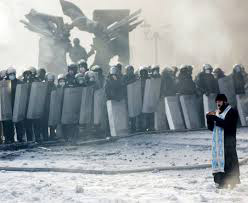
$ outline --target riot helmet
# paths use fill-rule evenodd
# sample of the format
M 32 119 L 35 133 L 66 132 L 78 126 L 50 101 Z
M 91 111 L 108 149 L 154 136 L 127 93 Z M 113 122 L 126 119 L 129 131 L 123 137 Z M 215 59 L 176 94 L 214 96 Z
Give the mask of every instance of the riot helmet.
M 207 74 L 211 74 L 213 71 L 213 67 L 209 64 L 204 64 L 203 67 L 203 71 Z
M 133 75 L 134 73 L 134 67 L 131 65 L 129 65 L 125 67 L 125 71 L 127 75 Z
M 65 82 L 66 84 L 65 80 L 66 82 L 65 75 L 64 74 L 60 74 L 59 76 L 58 74 L 58 85 L 62 87 L 65 86 Z
M 83 86 L 81 85 L 85 84 L 85 78 L 84 74 L 80 73 L 76 74 L 75 78 L 78 85 Z
M 44 81 L 46 78 L 46 70 L 43 68 L 41 68 L 37 70 L 37 77 L 42 81 Z
M 77 73 L 78 66 L 76 64 L 72 64 L 68 66 L 68 71 L 69 75 L 76 75 Z
M 9 67 L 6 72 L 7 76 L 9 80 L 15 80 L 16 78 L 16 69 L 12 67 Z
M 47 73 L 45 77 L 46 81 L 49 82 L 54 83 L 55 79 L 55 75 L 52 73 Z

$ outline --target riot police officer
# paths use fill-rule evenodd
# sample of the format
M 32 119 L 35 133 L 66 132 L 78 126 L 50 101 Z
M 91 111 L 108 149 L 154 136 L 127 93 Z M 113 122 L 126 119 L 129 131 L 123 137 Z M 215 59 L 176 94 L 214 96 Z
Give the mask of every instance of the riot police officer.
M 146 80 L 150 78 L 149 75 L 149 71 L 147 67 L 143 66 L 142 65 L 139 69 L 139 78 L 141 81 L 141 89 L 142 97 L 142 101 L 144 101 L 144 97 L 145 91 Z M 142 114 L 138 116 L 137 121 L 137 125 L 138 131 L 143 132 L 145 132 L 149 127 L 149 118 L 146 117 L 150 117 L 146 115 L 148 114 L 142 113 L 140 113 Z
M 35 137 L 36 142 L 40 142 L 41 141 L 40 134 L 41 127 L 40 123 L 40 119 L 26 119 L 24 122 L 24 126 L 26 134 L 27 140 L 28 141 L 33 141 L 33 135 L 34 133 Z M 37 78 L 37 71 L 35 67 L 28 67 L 23 73 L 23 82 L 29 84 L 29 95 L 30 97 L 31 86 L 33 82 L 37 82 L 41 81 Z
M 179 94 L 187 95 L 191 95 L 196 94 L 196 86 L 192 78 L 192 75 L 193 67 L 189 65 L 182 65 L 180 69 L 180 72 L 178 78 L 177 90 Z
M 128 85 L 133 83 L 137 81 L 137 78 L 135 74 L 134 73 L 134 67 L 130 65 L 129 65 L 125 67 L 125 75 L 123 77 L 123 83 L 125 87 L 125 93 L 126 99 L 127 101 L 127 95 L 128 97 L 127 91 L 127 87 Z M 136 117 L 132 118 L 129 118 L 129 121 L 131 133 L 135 132 L 136 130 Z
M 58 78 L 58 83 L 57 87 L 60 88 L 65 86 L 66 84 L 66 79 L 64 74 L 59 74 L 57 80 Z
M 160 78 L 161 77 L 160 72 L 160 67 L 157 65 L 156 65 L 152 67 L 151 72 L 151 77 L 154 78 Z
M 44 82 L 46 79 L 46 70 L 43 68 L 41 68 L 37 70 L 37 78 L 41 81 L 39 82 Z
M 214 77 L 217 81 L 222 78 L 227 76 L 225 74 L 224 71 L 220 68 L 216 68 L 213 72 Z
M 137 79 L 136 75 L 134 73 L 134 67 L 131 65 L 129 65 L 125 67 L 125 75 L 123 77 L 123 82 L 126 87 L 127 85 L 132 83 L 136 81 Z
M 209 64 L 204 64 L 203 67 L 203 71 L 201 73 L 200 72 L 196 78 L 196 83 L 197 87 L 201 93 L 201 94 L 205 94 L 207 95 L 211 93 L 213 93 L 217 94 L 218 92 L 218 81 L 214 78 L 213 73 L 212 75 L 213 70 L 212 66 Z
M 119 71 L 117 67 L 115 66 L 114 66 L 110 68 L 110 71 L 105 84 L 105 91 L 106 99 L 108 100 L 112 100 L 120 102 L 121 101 L 124 99 L 124 86 L 122 81 L 120 77 L 119 76 Z M 106 134 L 110 134 L 110 130 L 109 125 L 107 125 Z
M 124 99 L 124 87 L 121 78 L 119 76 L 119 69 L 115 66 L 110 69 L 110 72 L 105 85 L 105 91 L 107 99 L 107 100 L 111 100 L 120 101 L 123 99 Z
M 95 89 L 99 89 L 97 87 L 97 82 L 96 84 L 97 78 L 97 73 L 92 71 L 87 71 L 85 74 L 85 78 L 86 86 L 89 87 L 93 87 L 95 91 Z
M 5 142 L 8 143 L 12 143 L 14 142 L 15 128 L 16 130 L 17 138 L 18 142 L 22 142 L 25 140 L 23 139 L 24 133 L 24 129 L 23 122 L 13 123 L 12 120 L 7 120 L 9 121 L 3 121 L 3 130 L 5 138 Z M 15 97 L 16 89 L 17 85 L 21 83 L 16 77 L 16 71 L 13 67 L 9 67 L 7 70 L 6 75 L 6 80 L 10 80 L 11 82 L 11 100 L 12 112 L 13 112 Z
M 78 74 L 77 73 L 75 77 L 77 86 L 82 87 L 86 87 L 87 84 L 86 83 L 84 75 L 85 74 L 79 73 Z
M 74 64 L 72 64 L 68 66 L 68 72 L 65 77 L 66 78 L 65 82 L 66 81 L 65 87 L 75 87 L 76 85 L 76 81 L 75 76 L 77 73 L 78 66 Z
M 55 129 L 54 127 L 50 127 L 50 131 L 48 135 L 48 126 L 49 114 L 50 106 L 51 94 L 53 90 L 56 90 L 55 79 L 55 75 L 52 73 L 46 73 L 45 80 L 48 84 L 46 100 L 45 105 L 43 117 L 41 119 L 41 132 L 44 141 L 48 141 L 49 137 L 50 139 L 55 139 L 56 136 Z M 50 133 L 50 137 L 49 136 Z
M 65 80 L 61 80 L 66 82 L 64 88 L 74 88 L 78 87 L 77 81 L 76 78 L 78 67 L 77 65 L 73 64 L 68 66 L 68 72 L 65 76 Z M 61 127 L 64 139 L 66 140 L 64 141 L 69 141 L 69 138 L 72 142 L 76 142 L 76 141 L 78 137 L 78 125 L 76 124 L 70 124 L 66 125 L 61 125 Z
M 117 77 L 122 80 L 123 75 L 122 72 L 122 67 L 123 67 L 121 63 L 117 63 L 116 65 L 117 71 Z
M 0 73 L 0 81 L 3 80 L 7 79 L 6 78 L 6 72 L 8 71 L 4 70 L 1 70 Z
M 245 79 L 243 74 L 242 73 L 242 67 L 244 67 L 240 64 L 236 64 L 235 66 L 234 64 L 232 76 L 234 82 L 235 92 L 237 94 L 245 94 Z
M 105 78 L 103 74 L 103 71 L 101 67 L 97 65 L 96 65 L 92 67 L 91 70 L 96 73 L 97 73 L 97 82 L 96 80 L 98 88 L 99 89 L 100 89 L 104 87 L 105 83 Z
M 86 61 L 85 60 L 81 60 L 78 64 L 79 72 L 80 73 L 84 75 L 89 69 L 88 70 L 88 65 Z
M 171 69 L 167 67 L 162 71 L 162 73 L 161 80 L 162 78 L 161 85 L 161 98 L 167 97 L 170 96 L 175 96 L 177 91 L 177 87 L 176 83 L 175 74 L 174 70 Z

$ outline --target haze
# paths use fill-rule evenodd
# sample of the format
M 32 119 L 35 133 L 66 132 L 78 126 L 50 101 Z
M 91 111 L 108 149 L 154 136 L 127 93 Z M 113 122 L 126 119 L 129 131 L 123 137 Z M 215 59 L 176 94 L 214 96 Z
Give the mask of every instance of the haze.
M 248 64 L 247 53 L 247 30 L 248 20 L 246 12 L 248 7 L 248 2 L 244 0 L 200 0 L 153 0 L 155 1 L 133 0 L 70 0 L 80 6 L 86 15 L 91 18 L 94 9 L 129 9 L 133 10 L 143 8 L 142 18 L 152 25 L 151 31 L 160 33 L 158 61 L 162 67 L 169 65 L 192 64 L 196 67 L 196 70 L 201 69 L 202 63 L 209 63 L 223 68 L 229 73 L 233 64 L 238 63 Z M 38 56 L 38 44 L 39 36 L 25 29 L 19 20 L 24 19 L 24 15 L 33 8 L 40 12 L 54 15 L 63 16 L 59 1 L 60 0 L 1 0 L 0 5 L 0 68 L 3 69 L 11 65 L 15 66 L 19 72 L 26 66 L 37 66 Z M 145 39 L 144 28 L 140 27 L 131 34 L 130 44 L 131 48 L 131 63 L 138 67 L 144 64 L 155 64 L 154 49 L 154 42 L 150 35 Z M 89 49 L 92 36 L 87 33 L 80 32 L 75 29 L 72 34 L 72 38 L 77 37 L 81 38 L 82 45 Z M 65 17 L 67 21 L 71 20 Z

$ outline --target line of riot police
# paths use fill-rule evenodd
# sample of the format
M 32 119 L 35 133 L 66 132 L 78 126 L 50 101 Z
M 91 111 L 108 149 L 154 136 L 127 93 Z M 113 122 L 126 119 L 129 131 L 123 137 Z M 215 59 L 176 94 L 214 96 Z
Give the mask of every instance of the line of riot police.
M 202 95 L 216 94 L 220 92 L 219 87 L 218 80 L 225 77 L 224 72 L 219 68 L 213 69 L 211 65 L 205 64 L 202 71 L 196 75 L 195 80 L 193 80 L 193 67 L 189 65 L 184 65 L 179 68 L 175 67 L 165 67 L 160 74 L 160 66 L 147 67 L 143 66 L 135 70 L 133 66 L 127 65 L 123 71 L 121 63 L 111 67 L 107 78 L 103 74 L 103 70 L 98 66 L 94 66 L 89 70 L 86 62 L 82 61 L 77 64 L 68 65 L 68 73 L 58 75 L 57 80 L 55 75 L 51 73 L 46 73 L 46 69 L 38 69 L 31 67 L 25 70 L 19 80 L 16 76 L 16 70 L 11 67 L 0 73 L 1 119 L 1 142 L 8 144 L 17 142 L 30 142 L 34 141 L 39 142 L 61 138 L 67 141 L 77 142 L 88 130 L 94 129 L 95 134 L 100 134 L 106 136 L 118 134 L 116 128 L 126 122 L 130 133 L 139 132 L 151 131 L 155 130 L 155 114 L 159 99 L 161 98 L 179 95 L 197 95 L 202 97 Z M 245 94 L 248 85 L 248 76 L 243 65 L 235 65 L 231 76 L 233 80 L 236 94 Z M 114 101 L 117 103 L 109 103 L 106 101 Z M 125 126 L 119 129 L 121 133 Z M 120 120 L 126 116 L 127 120 Z

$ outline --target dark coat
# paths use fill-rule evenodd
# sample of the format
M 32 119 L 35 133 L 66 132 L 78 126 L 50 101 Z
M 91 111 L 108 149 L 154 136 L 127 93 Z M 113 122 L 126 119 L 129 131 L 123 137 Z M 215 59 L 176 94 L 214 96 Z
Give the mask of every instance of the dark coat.
M 207 119 L 208 129 L 212 131 L 213 131 L 214 127 L 214 122 L 218 126 L 224 129 L 224 141 L 225 161 L 225 166 L 224 170 L 225 172 L 223 177 L 225 182 L 228 184 L 228 180 L 232 181 L 236 184 L 240 182 L 239 177 L 240 175 L 238 158 L 236 148 L 236 133 L 238 118 L 238 113 L 236 109 L 231 108 L 227 114 L 224 120 L 221 119 L 216 116 L 211 115 L 207 115 Z
M 200 72 L 202 73 L 198 74 L 198 77 L 196 77 L 196 82 L 197 88 L 199 88 L 201 92 L 201 93 L 206 94 L 215 93 L 219 93 L 219 89 L 217 80 L 216 80 L 212 74 L 208 74 L 204 72 Z
M 183 95 L 191 95 L 196 94 L 196 86 L 193 80 L 191 75 L 183 73 L 180 73 L 178 77 L 177 90 L 177 92 Z
M 77 85 L 77 83 L 74 75 L 71 75 L 67 73 L 66 76 L 66 82 L 65 86 L 66 88 L 69 87 L 76 87 Z
M 161 97 L 163 98 L 169 96 L 175 96 L 177 91 L 177 87 L 175 79 L 170 75 L 168 74 L 164 74 L 162 75 L 161 88 Z
M 12 111 L 14 107 L 15 96 L 16 92 L 16 88 L 18 84 L 21 84 L 21 81 L 17 79 L 13 80 L 11 82 L 11 97 Z
M 245 94 L 245 79 L 241 72 L 239 73 L 233 73 L 232 75 L 234 83 L 235 91 L 236 94 Z
M 106 81 L 105 88 L 105 92 L 107 99 L 107 100 L 111 100 L 120 101 L 123 99 L 124 99 L 124 92 L 125 90 L 122 80 L 119 79 L 115 80 L 113 80 L 110 76 Z

